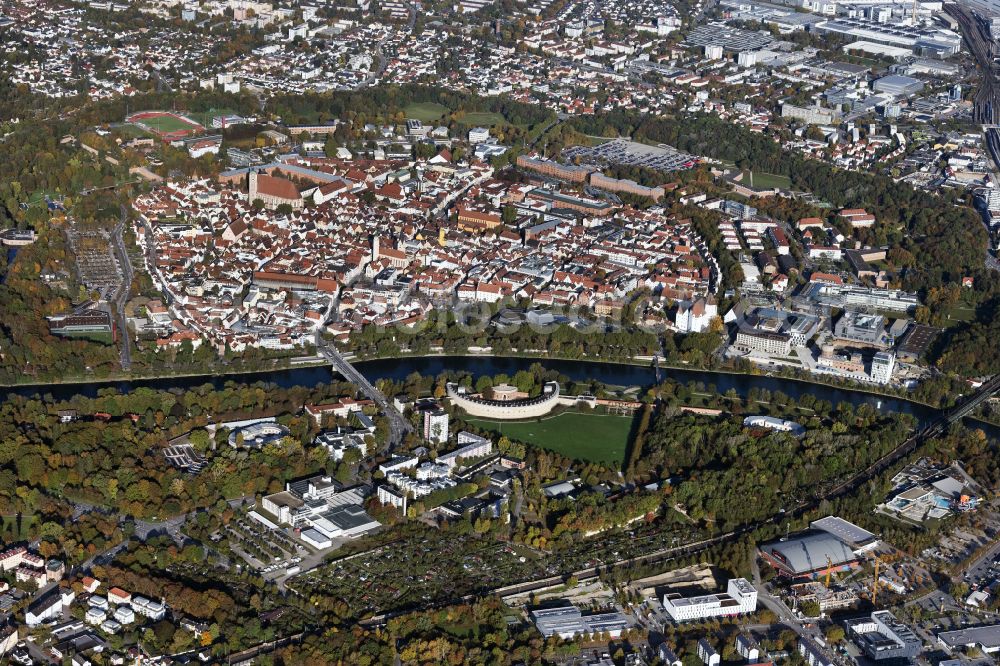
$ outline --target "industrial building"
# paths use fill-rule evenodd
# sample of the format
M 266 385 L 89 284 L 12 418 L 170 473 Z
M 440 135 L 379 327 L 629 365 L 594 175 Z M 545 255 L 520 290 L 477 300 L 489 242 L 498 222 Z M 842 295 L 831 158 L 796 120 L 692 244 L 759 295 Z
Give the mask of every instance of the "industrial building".
M 899 97 L 907 97 L 915 94 L 919 92 L 923 89 L 923 82 L 917 79 L 902 75 L 892 74 L 880 78 L 873 82 L 872 86 L 875 91 L 889 94 Z
M 931 27 L 915 27 L 902 24 L 898 22 L 886 23 L 866 19 L 843 16 L 818 23 L 813 27 L 814 32 L 821 35 L 829 34 L 836 35 L 848 41 L 861 41 L 909 50 L 912 54 L 938 58 L 945 58 L 957 53 L 961 46 L 961 36 L 951 30 Z
M 875 383 L 883 385 L 890 383 L 895 366 L 896 358 L 894 353 L 884 351 L 876 353 L 871 362 L 871 380 Z
M 718 593 L 689 597 L 682 597 L 677 593 L 671 593 L 664 596 L 663 607 L 675 622 L 679 622 L 717 617 L 741 615 L 755 612 L 757 605 L 757 591 L 745 578 L 729 579 L 726 593 Z

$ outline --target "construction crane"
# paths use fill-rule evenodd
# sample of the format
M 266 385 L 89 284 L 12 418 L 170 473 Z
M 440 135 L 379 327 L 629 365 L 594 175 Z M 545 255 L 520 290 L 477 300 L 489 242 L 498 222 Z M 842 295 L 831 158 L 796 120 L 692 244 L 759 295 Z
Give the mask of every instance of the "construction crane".
M 831 558 L 828 556 L 826 557 L 827 563 L 827 567 L 825 581 L 825 586 L 828 590 L 830 587 L 832 570 L 833 566 Z
M 874 559 L 875 564 L 871 600 L 873 608 L 876 604 L 878 589 L 880 564 L 881 566 L 881 561 L 877 555 Z

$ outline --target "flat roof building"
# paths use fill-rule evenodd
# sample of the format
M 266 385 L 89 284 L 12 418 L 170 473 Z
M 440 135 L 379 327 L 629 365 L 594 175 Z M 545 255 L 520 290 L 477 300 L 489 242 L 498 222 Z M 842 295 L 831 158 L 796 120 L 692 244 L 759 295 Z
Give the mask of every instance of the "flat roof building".
M 1000 624 L 991 625 L 962 629 L 938 634 L 938 643 L 949 652 L 966 647 L 975 647 L 988 654 L 1000 652 Z
M 875 611 L 868 617 L 853 619 L 845 622 L 849 635 L 868 657 L 876 662 L 892 659 L 911 659 L 919 654 L 922 648 L 922 641 L 912 630 L 896 618 L 890 611 Z
M 810 523 L 811 528 L 829 533 L 849 546 L 858 554 L 874 549 L 879 543 L 878 537 L 873 533 L 837 516 L 827 516 Z
M 612 638 L 617 638 L 628 625 L 626 617 L 621 613 L 616 611 L 583 615 L 580 609 L 571 605 L 553 608 L 537 609 L 530 612 L 531 617 L 540 633 L 547 638 L 555 635 L 567 640 L 582 634 L 591 634 L 607 632 Z
M 729 579 L 726 593 L 716 593 L 691 597 L 681 597 L 678 593 L 666 594 L 663 599 L 663 607 L 675 622 L 699 620 L 707 618 L 739 615 L 753 613 L 757 606 L 757 591 L 745 578 Z
M 875 91 L 890 94 L 899 97 L 907 97 L 920 92 L 923 88 L 923 83 L 917 79 L 903 75 L 891 74 L 878 79 L 874 82 L 872 87 Z

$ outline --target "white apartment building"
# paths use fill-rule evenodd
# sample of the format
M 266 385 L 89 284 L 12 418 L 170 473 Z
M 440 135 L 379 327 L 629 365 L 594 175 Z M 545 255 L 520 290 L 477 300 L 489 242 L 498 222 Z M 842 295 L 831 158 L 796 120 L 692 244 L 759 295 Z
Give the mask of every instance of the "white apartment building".
M 691 597 L 682 597 L 678 594 L 666 594 L 663 599 L 664 608 L 675 622 L 681 622 L 716 617 L 740 615 L 752 613 L 757 609 L 757 591 L 745 578 L 729 579 L 726 593 L 717 593 Z
M 166 614 L 166 605 L 160 601 L 151 600 L 141 596 L 134 596 L 131 603 L 134 611 L 138 614 L 156 621 L 163 619 Z
M 458 464 L 459 459 L 478 458 L 492 454 L 492 442 L 488 439 L 467 432 L 463 432 L 458 434 L 458 443 L 463 446 L 446 454 L 438 456 L 436 463 L 454 467 Z
M 398 490 L 390 486 L 380 484 L 377 488 L 377 500 L 384 506 L 393 506 L 405 513 L 407 506 L 407 498 L 406 493 Z
M 441 408 L 433 410 L 428 410 L 423 412 L 423 435 L 425 440 L 435 443 L 440 444 L 447 442 L 449 434 L 449 414 Z

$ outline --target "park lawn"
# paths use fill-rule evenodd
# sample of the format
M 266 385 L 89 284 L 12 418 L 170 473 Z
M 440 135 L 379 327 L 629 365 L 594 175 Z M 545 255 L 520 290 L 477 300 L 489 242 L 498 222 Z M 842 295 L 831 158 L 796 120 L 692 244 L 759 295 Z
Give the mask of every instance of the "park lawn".
M 619 465 L 623 463 L 632 428 L 634 417 L 572 412 L 565 412 L 558 415 L 530 421 L 498 421 L 469 417 L 468 421 L 480 427 L 505 435 L 510 439 L 535 445 L 571 458 L 585 461 L 611 463 Z
M 449 109 L 443 105 L 432 102 L 422 102 L 408 104 L 404 109 L 406 117 L 418 120 L 424 123 L 436 122 L 440 120 L 443 115 L 449 113 Z
M 789 178 L 785 176 L 760 172 L 753 172 L 753 187 L 758 188 L 769 189 L 767 188 L 791 189 L 791 182 Z M 750 173 L 745 171 L 742 184 L 750 187 Z

